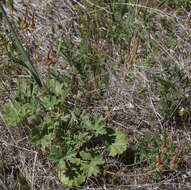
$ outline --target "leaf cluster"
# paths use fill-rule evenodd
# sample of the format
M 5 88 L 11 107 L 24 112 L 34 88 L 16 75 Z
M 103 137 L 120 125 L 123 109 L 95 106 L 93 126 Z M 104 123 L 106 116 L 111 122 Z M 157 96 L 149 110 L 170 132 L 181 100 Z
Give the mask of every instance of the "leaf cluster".
M 49 150 L 50 154 L 48 155 L 49 160 L 56 163 L 58 170 L 58 175 L 63 184 L 71 186 L 78 186 L 84 182 L 87 177 L 96 176 L 100 171 L 100 166 L 105 163 L 102 153 L 104 149 L 108 154 L 108 155 L 113 157 L 124 152 L 128 142 L 127 136 L 116 130 L 109 128 L 107 128 L 102 116 L 98 115 L 93 116 L 84 109 L 76 107 L 67 109 L 65 101 L 70 96 L 71 88 L 69 84 L 60 83 L 54 79 L 50 79 L 47 83 L 39 92 L 39 87 L 32 83 L 30 84 L 22 83 L 17 93 L 14 104 L 4 104 L 4 111 L 6 119 L 9 125 L 14 126 L 28 126 L 28 129 L 31 134 L 31 142 L 42 150 Z M 94 143 L 96 140 L 98 144 Z

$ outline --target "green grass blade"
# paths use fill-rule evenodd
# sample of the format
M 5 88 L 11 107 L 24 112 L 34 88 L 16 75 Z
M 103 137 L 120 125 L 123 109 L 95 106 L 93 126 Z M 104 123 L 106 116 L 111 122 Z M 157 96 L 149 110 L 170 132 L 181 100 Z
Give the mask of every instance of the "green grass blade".
M 4 60 L 0 60 L 0 65 L 6 63 L 10 61 L 10 59 L 2 59 Z
M 21 65 L 25 67 L 26 67 L 25 63 L 21 60 L 17 58 L 13 57 L 12 56 L 10 60 L 17 64 Z
M 135 5 L 132 9 L 132 13 L 129 20 L 129 24 L 133 24 L 135 19 L 135 14 L 136 16 L 135 12 L 136 14 L 136 7 Z
M 129 3 L 129 0 L 125 0 L 123 5 L 122 3 L 121 6 L 121 18 L 123 18 L 123 17 L 127 12 L 128 11 L 127 8 L 126 4 Z
M 38 84 L 41 88 L 42 84 L 40 78 L 38 75 L 38 74 L 35 69 L 29 57 L 25 51 L 19 39 L 18 38 L 16 33 L 13 27 L 12 26 L 11 22 L 10 22 L 4 9 L 0 3 L 0 11 L 5 19 L 6 23 L 8 26 L 10 30 L 13 35 L 15 42 L 13 43 L 15 43 L 17 48 L 19 52 L 22 56 L 24 60 L 25 63 L 24 63 L 27 68 L 28 68 L 32 75 L 34 79 Z

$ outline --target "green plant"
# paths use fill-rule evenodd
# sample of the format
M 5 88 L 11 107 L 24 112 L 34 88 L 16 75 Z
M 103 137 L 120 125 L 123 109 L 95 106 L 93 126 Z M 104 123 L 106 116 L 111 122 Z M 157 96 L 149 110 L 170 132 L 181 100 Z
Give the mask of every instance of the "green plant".
M 191 110 L 190 99 L 189 94 L 188 96 L 189 90 L 190 80 L 188 76 L 187 77 L 183 70 L 180 70 L 177 66 L 173 66 L 168 62 L 164 61 L 163 66 L 163 74 L 164 74 L 166 78 L 165 79 L 161 77 L 155 77 L 158 82 L 158 88 L 157 92 L 161 95 L 161 99 L 158 103 L 158 107 L 163 116 L 165 121 L 170 121 L 175 120 L 179 126 L 180 125 L 181 121 L 183 125 L 185 121 Z
M 165 178 L 165 175 L 167 175 L 171 173 L 174 169 L 178 169 L 183 162 L 183 158 L 187 153 L 185 152 L 190 151 L 187 147 L 183 145 L 181 147 L 177 147 L 169 136 L 165 129 L 159 127 L 159 132 L 157 128 L 152 131 L 148 131 L 144 133 L 144 136 L 140 135 L 137 135 L 137 142 L 136 144 L 134 143 L 130 146 L 135 148 L 134 149 L 136 153 L 135 160 L 135 164 L 139 166 L 139 168 L 143 168 L 143 171 L 147 173 L 147 174 L 152 176 L 149 180 L 149 183 L 153 183 L 155 181 L 160 181 Z M 185 144 L 186 146 L 186 141 Z
M 77 36 L 79 40 L 79 42 L 74 41 L 72 37 L 66 31 L 63 35 L 63 39 L 61 51 L 65 59 L 69 62 L 71 66 L 80 76 L 81 80 L 88 82 L 93 80 L 95 88 L 106 87 L 110 79 L 110 73 L 114 74 L 115 76 L 123 74 L 125 75 L 129 70 L 133 68 L 133 65 L 136 60 L 136 56 L 139 45 L 139 34 L 142 29 L 140 24 L 134 21 L 140 12 L 136 10 L 136 6 L 130 7 L 126 6 L 127 0 L 119 1 L 101 1 L 84 1 L 82 6 L 74 3 L 79 16 L 77 22 L 79 27 L 77 28 L 78 32 Z M 68 22 L 68 26 L 71 26 L 72 22 Z M 127 14 L 131 14 L 130 15 L 127 20 Z M 121 73 L 117 72 L 118 69 Z
M 49 160 L 57 164 L 59 178 L 63 184 L 71 186 L 78 186 L 84 182 L 87 177 L 91 177 L 92 175 L 97 176 L 101 171 L 99 166 L 105 163 L 103 155 L 102 156 L 103 149 L 108 152 L 108 155 L 113 157 L 124 152 L 128 142 L 127 136 L 118 131 L 107 127 L 101 115 L 97 115 L 93 116 L 84 109 L 75 107 L 73 108 L 68 108 L 65 102 L 68 97 L 70 97 L 71 87 L 68 83 L 61 83 L 53 79 L 47 81 L 47 84 L 39 91 L 37 90 L 37 86 L 33 84 L 21 84 L 16 96 L 15 101 L 11 104 L 4 105 L 4 111 L 6 119 L 9 125 L 14 126 L 28 126 L 29 133 L 31 130 L 31 142 L 37 147 L 50 152 Z
M 42 84 L 39 76 L 32 62 L 31 61 L 29 56 L 25 51 L 14 29 L 2 5 L 0 3 L 0 14 L 1 16 L 5 21 L 10 31 L 10 32 L 9 34 L 2 26 L 2 22 L 0 25 L 1 30 L 3 30 L 6 34 L 9 40 L 9 42 L 12 42 L 17 48 L 24 61 L 21 60 L 17 58 L 11 54 L 9 54 L 11 60 L 27 68 L 31 73 L 33 77 L 39 86 L 42 86 Z M 13 38 L 12 39 L 10 34 L 11 33 L 13 36 Z
M 157 167 L 158 158 L 157 160 L 158 153 L 163 154 L 163 160 L 164 168 L 162 169 L 168 169 L 170 161 L 173 155 L 175 150 L 175 146 L 170 141 L 168 138 L 167 134 L 161 131 L 162 134 L 154 132 L 152 136 L 151 133 L 152 132 L 146 132 L 144 133 L 144 137 L 141 135 L 138 136 L 138 140 L 139 144 L 137 147 L 138 148 L 136 152 L 137 152 L 138 162 L 142 162 L 140 163 L 147 167 L 151 170 L 158 168 Z M 165 148 L 167 150 L 164 150 L 164 146 Z M 161 138 L 162 135 L 162 140 Z

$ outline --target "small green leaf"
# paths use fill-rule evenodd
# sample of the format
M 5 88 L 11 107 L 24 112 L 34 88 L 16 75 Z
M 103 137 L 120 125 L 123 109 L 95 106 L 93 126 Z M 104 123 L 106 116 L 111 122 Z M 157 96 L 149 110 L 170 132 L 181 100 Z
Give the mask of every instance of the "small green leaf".
M 76 157 L 77 152 L 73 151 L 71 147 L 64 146 L 66 147 L 62 148 L 64 147 L 60 147 L 52 146 L 51 151 L 51 153 L 48 158 L 50 161 L 55 162 L 58 164 L 59 164 L 59 161 L 61 166 L 63 161 L 62 159 L 66 160 L 73 161 L 74 157 L 75 159 Z M 61 163 L 60 161 L 61 159 Z
M 63 152 L 64 151 L 60 150 L 62 149 L 56 146 L 52 146 L 51 149 L 51 153 L 48 157 L 48 158 L 51 162 L 58 163 L 59 163 L 60 160 L 64 157 Z
M 26 115 L 25 108 L 20 106 L 20 105 L 16 103 L 13 105 L 12 103 L 8 103 L 1 106 L 3 107 L 5 119 L 7 120 L 9 126 L 10 125 L 16 127 L 18 125 L 24 120 Z
M 99 165 L 103 165 L 104 163 L 104 161 L 102 157 L 100 156 L 98 156 L 96 157 L 89 162 L 82 163 L 82 166 L 81 166 L 83 170 L 87 175 L 87 177 L 93 176 L 91 175 L 97 176 L 97 175 L 100 171 L 99 167 L 97 166 Z
M 118 131 L 116 131 L 115 134 L 116 138 L 114 143 L 113 143 L 108 147 L 109 155 L 110 156 L 114 157 L 115 156 L 118 154 L 121 154 L 126 150 L 128 142 L 128 139 L 126 135 Z
M 95 151 L 91 150 L 86 150 L 86 152 L 82 151 L 80 152 L 80 156 L 86 161 L 82 162 L 81 166 L 82 170 L 86 173 L 87 177 L 93 176 L 91 175 L 97 176 L 97 175 L 100 171 L 98 165 L 103 165 L 104 163 L 104 161 L 102 157 L 98 155 Z
M 59 169 L 58 172 L 58 177 L 60 180 L 64 185 L 77 187 L 81 184 L 86 180 L 86 176 L 82 173 L 77 170 L 72 171 L 68 172 L 64 171 L 66 170 Z
M 37 93 L 38 92 L 37 87 L 37 86 L 32 83 L 29 84 L 23 83 L 22 82 L 16 95 L 16 96 L 15 100 L 19 102 L 25 104 L 23 103 L 27 103 L 31 102 L 31 101 Z
M 41 143 L 42 149 L 44 149 L 49 146 L 47 145 L 50 145 L 52 140 L 53 140 L 53 136 L 51 132 L 49 135 L 46 135 L 41 138 L 39 142 L 40 145 Z
M 43 106 L 48 110 L 54 110 L 57 105 L 59 105 L 59 100 L 55 97 L 57 96 L 49 95 L 47 96 L 45 96 L 42 103 L 43 103 Z
M 56 166 L 60 169 L 66 169 L 66 162 L 64 158 L 61 158 L 59 161 L 58 165 Z
M 84 113 L 84 114 L 81 115 L 81 116 L 83 119 L 83 125 L 84 123 L 83 127 L 95 133 L 96 136 L 101 135 L 102 135 L 106 134 L 105 123 L 104 124 L 102 115 L 99 115 L 95 116 L 93 122 L 90 121 L 90 117 L 89 115 Z
M 98 115 L 94 117 L 93 130 L 94 128 L 95 134 L 96 136 L 101 135 L 102 135 L 106 134 L 105 123 L 103 121 L 103 116 L 102 115 Z
M 63 121 L 66 121 L 64 122 L 69 121 L 67 120 L 71 117 L 70 116 L 69 114 L 66 114 L 63 112 L 60 118 L 62 122 Z

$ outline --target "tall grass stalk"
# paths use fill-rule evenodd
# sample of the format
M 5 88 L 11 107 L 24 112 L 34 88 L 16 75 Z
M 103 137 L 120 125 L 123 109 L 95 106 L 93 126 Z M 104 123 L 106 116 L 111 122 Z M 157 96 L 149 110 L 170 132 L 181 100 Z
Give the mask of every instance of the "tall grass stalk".
M 31 73 L 34 79 L 41 88 L 42 84 L 39 76 L 36 70 L 35 69 L 35 68 L 28 55 L 25 51 L 18 37 L 17 36 L 17 35 L 4 9 L 0 3 L 0 12 L 5 20 L 5 21 L 9 28 L 11 33 L 13 36 L 14 40 L 10 38 L 9 34 L 6 31 L 6 34 L 9 38 L 10 39 L 12 40 L 12 43 L 14 43 L 18 50 L 20 54 L 23 58 L 24 59 L 24 63 L 20 64 L 20 62 L 16 62 L 16 63 L 26 67 Z

